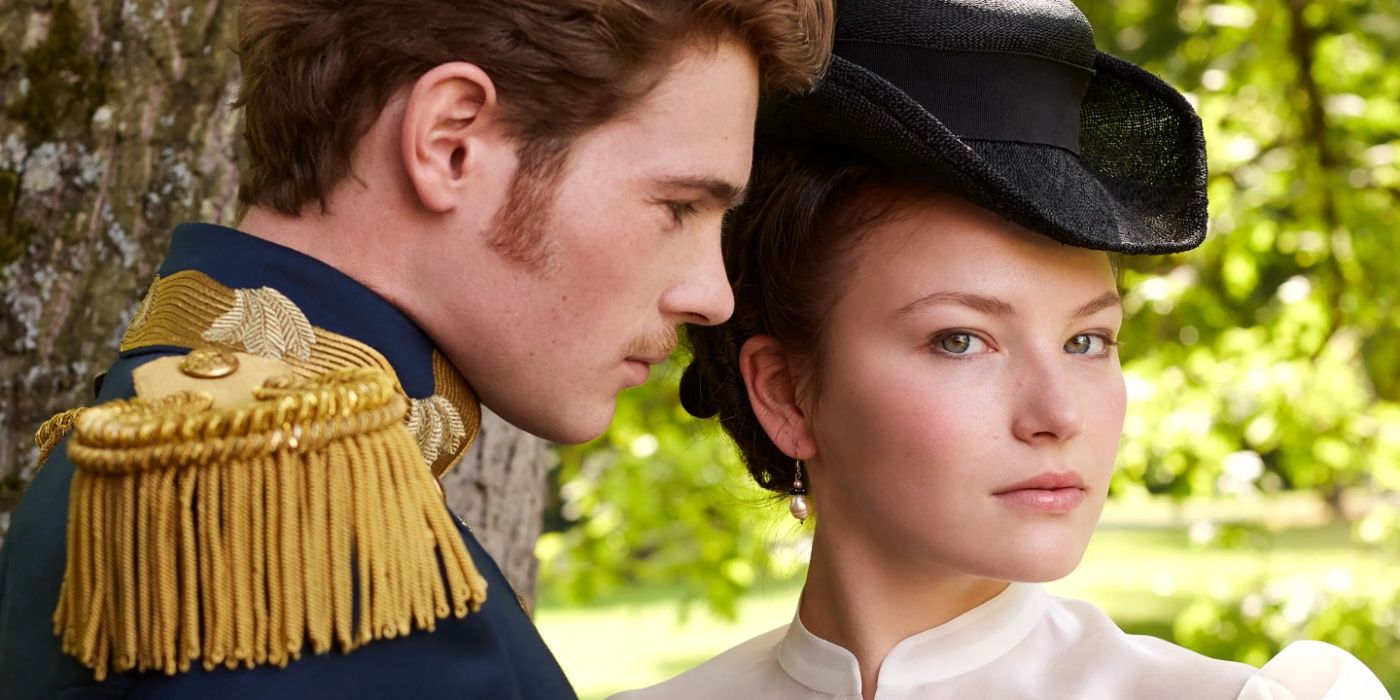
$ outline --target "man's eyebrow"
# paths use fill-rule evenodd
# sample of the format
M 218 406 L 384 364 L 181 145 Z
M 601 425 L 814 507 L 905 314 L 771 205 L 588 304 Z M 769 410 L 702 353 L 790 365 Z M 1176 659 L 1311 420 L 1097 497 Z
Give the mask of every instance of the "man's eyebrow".
M 1084 304 L 1074 312 L 1073 317 L 1078 318 L 1089 316 L 1098 312 L 1116 305 L 1121 306 L 1122 300 L 1119 294 L 1115 291 L 1109 291 Z
M 962 292 L 941 291 L 928 294 L 905 305 L 895 312 L 896 317 L 907 316 L 929 306 L 941 304 L 961 305 L 986 314 L 1015 318 L 1017 314 L 1015 308 L 1008 303 L 997 298 Z
M 737 184 L 719 177 L 703 176 L 667 176 L 656 178 L 657 183 L 665 186 L 696 189 L 703 191 L 710 198 L 728 210 L 741 205 L 747 195 L 747 187 L 742 184 Z

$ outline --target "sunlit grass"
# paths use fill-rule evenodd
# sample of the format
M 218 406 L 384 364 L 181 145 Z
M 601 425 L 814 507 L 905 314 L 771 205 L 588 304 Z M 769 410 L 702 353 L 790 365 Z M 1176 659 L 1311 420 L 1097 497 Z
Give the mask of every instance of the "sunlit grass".
M 1170 637 L 1173 617 L 1193 598 L 1202 594 L 1227 595 L 1253 590 L 1270 580 L 1302 577 L 1319 585 L 1364 590 L 1374 582 L 1393 586 L 1400 577 L 1400 557 L 1356 547 L 1345 524 L 1310 525 L 1272 532 L 1262 528 L 1225 533 L 1241 541 L 1239 548 L 1192 543 L 1209 533 L 1198 527 L 1194 533 L 1187 526 L 1156 523 L 1150 512 L 1135 508 L 1109 513 L 1080 567 L 1070 577 L 1048 586 L 1053 594 L 1085 599 L 1100 605 L 1128 631 Z M 540 628 L 584 700 L 602 698 L 618 690 L 649 685 L 679 673 L 744 640 L 790 621 L 799 591 L 798 580 L 761 583 L 739 603 L 737 622 L 718 620 L 697 603 L 684 613 L 665 589 L 634 590 L 583 606 L 560 606 L 544 594 L 537 618 Z M 1374 670 L 1392 685 L 1400 681 L 1400 664 Z

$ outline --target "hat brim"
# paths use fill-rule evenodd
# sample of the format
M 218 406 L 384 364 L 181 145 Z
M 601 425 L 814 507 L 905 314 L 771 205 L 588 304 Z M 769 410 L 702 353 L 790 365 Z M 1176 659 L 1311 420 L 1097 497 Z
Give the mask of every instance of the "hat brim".
M 875 73 L 835 55 L 823 81 L 809 94 L 766 104 L 759 117 L 760 141 L 814 141 L 833 144 L 860 153 L 898 172 L 963 197 L 1033 231 L 1069 245 L 1130 254 L 1158 254 L 1184 251 L 1199 246 L 1206 232 L 1206 162 L 1201 122 L 1183 96 L 1151 73 L 1100 51 L 1081 106 L 1080 153 L 1046 144 L 959 138 L 911 97 Z

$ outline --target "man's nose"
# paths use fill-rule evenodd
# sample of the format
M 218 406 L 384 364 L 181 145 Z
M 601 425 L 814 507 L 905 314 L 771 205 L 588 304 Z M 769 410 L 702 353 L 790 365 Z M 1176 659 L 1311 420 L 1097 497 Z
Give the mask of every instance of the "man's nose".
M 711 243 L 707 244 L 699 258 L 692 261 L 692 266 L 682 272 L 680 283 L 667 290 L 662 299 L 662 313 L 678 322 L 709 326 L 721 324 L 730 318 L 734 309 L 734 299 L 730 283 L 725 269 L 719 236 L 714 236 Z

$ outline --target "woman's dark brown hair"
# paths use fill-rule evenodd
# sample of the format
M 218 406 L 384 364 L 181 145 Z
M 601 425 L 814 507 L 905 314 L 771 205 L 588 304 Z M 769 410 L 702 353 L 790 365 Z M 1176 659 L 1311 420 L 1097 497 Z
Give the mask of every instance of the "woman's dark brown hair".
M 792 483 L 795 463 L 770 440 L 755 416 L 739 368 L 739 353 L 746 340 L 757 335 L 769 335 L 815 379 L 822 364 L 822 335 L 826 314 L 836 299 L 843 281 L 859 259 L 855 251 L 869 229 L 895 215 L 903 202 L 935 193 L 932 187 L 913 184 L 857 156 L 829 148 L 805 145 L 768 145 L 756 156 L 750 197 L 727 221 L 724 245 L 725 262 L 735 296 L 735 311 L 729 322 L 713 327 L 687 326 L 686 338 L 693 357 L 681 380 L 681 402 L 688 412 L 699 418 L 718 417 L 720 424 L 736 443 L 753 478 L 764 488 L 784 493 Z
M 758 59 L 762 88 L 769 92 L 801 91 L 812 85 L 828 59 L 833 25 L 831 0 L 403 0 L 395 2 L 344 2 L 340 0 L 246 0 L 240 7 L 237 47 L 244 81 L 238 103 L 244 108 L 247 155 L 239 195 L 241 202 L 296 216 L 307 203 L 319 202 L 323 208 L 333 187 L 349 174 L 353 150 L 395 92 L 435 66 L 454 61 L 474 62 L 494 80 L 502 113 L 521 144 L 522 177 L 560 166 L 574 137 L 620 113 L 650 90 L 681 50 L 699 41 L 733 38 L 748 46 Z

